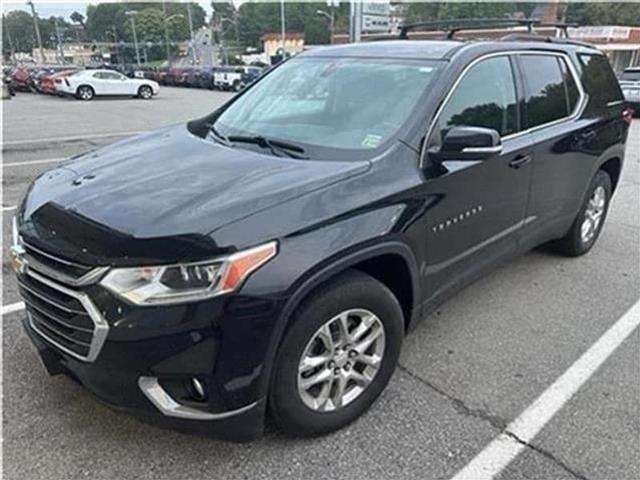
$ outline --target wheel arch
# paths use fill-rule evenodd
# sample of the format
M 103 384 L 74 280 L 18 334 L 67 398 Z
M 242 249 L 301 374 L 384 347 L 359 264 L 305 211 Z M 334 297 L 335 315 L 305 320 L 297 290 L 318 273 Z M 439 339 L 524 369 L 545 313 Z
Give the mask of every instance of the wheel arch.
M 598 170 L 602 170 L 608 174 L 611 180 L 611 192 L 614 193 L 619 182 L 620 177 L 622 168 L 622 159 L 616 156 L 609 158 L 600 164 Z
M 77 95 L 80 89 L 84 87 L 90 88 L 95 96 L 95 88 L 91 85 L 87 83 L 79 83 L 75 88 L 75 94 Z
M 355 269 L 371 275 L 389 288 L 394 294 L 400 303 L 404 314 L 405 332 L 414 323 L 419 314 L 419 277 L 417 261 L 410 247 L 401 241 L 387 241 L 363 248 L 357 251 L 343 255 L 317 270 L 302 280 L 291 297 L 286 302 L 281 311 L 269 348 L 264 365 L 263 379 L 260 390 L 266 396 L 271 380 L 274 361 L 279 347 L 289 326 L 292 322 L 296 311 L 303 302 L 321 285 L 337 277 L 348 270 Z M 403 282 L 408 280 L 410 294 L 402 293 L 398 296 L 399 289 Z M 393 274 L 399 272 L 406 276 L 393 278 Z M 379 266 L 390 267 L 389 271 Z

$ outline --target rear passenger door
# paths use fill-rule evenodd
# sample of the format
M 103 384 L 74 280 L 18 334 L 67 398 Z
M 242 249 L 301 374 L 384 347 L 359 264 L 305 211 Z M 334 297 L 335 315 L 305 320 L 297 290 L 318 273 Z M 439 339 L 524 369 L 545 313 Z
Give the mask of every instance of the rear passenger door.
M 526 217 L 532 220 L 524 231 L 523 248 L 527 248 L 561 235 L 568 229 L 576 214 L 584 191 L 592 174 L 593 163 L 588 152 L 583 147 L 597 136 L 593 122 L 578 119 L 585 97 L 577 75 L 576 69 L 569 56 L 561 53 L 545 52 L 531 53 L 527 52 L 517 56 L 524 87 L 524 127 L 529 130 L 534 144 L 531 195 Z
M 446 161 L 440 164 L 426 153 L 427 193 L 439 199 L 426 216 L 427 250 L 426 279 L 427 297 L 435 297 L 450 287 L 474 276 L 503 258 L 516 254 L 519 231 L 524 225 L 531 171 L 531 142 L 528 134 L 520 131 L 519 84 L 513 59 L 508 54 L 490 55 L 470 65 L 455 84 L 449 97 L 445 99 L 431 130 L 427 145 L 427 152 L 437 152 L 446 133 L 453 126 L 485 127 L 496 130 L 501 135 L 502 151 L 490 159 L 475 161 Z

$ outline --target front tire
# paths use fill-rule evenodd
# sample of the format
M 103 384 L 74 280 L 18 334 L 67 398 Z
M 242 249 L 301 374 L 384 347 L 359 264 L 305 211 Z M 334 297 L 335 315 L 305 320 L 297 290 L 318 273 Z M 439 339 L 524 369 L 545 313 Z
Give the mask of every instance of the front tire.
M 153 91 L 152 88 L 146 85 L 144 85 L 139 87 L 138 92 L 138 97 L 142 99 L 147 100 L 151 99 L 153 95 Z
M 568 233 L 554 244 L 556 250 L 565 255 L 574 257 L 584 255 L 593 247 L 601 232 L 608 211 L 612 190 L 611 179 L 605 171 L 599 170 L 594 177 L 589 187 L 586 198 Z
M 285 434 L 292 436 L 314 436 L 340 429 L 356 419 L 375 401 L 388 383 L 397 363 L 404 335 L 403 313 L 397 299 L 387 287 L 369 275 L 355 271 L 348 271 L 336 280 L 321 287 L 299 308 L 277 354 L 269 396 L 269 406 L 275 422 Z
M 93 99 L 95 95 L 95 93 L 92 87 L 84 85 L 79 87 L 78 88 L 76 92 L 76 98 L 77 98 L 84 101 L 89 101 Z

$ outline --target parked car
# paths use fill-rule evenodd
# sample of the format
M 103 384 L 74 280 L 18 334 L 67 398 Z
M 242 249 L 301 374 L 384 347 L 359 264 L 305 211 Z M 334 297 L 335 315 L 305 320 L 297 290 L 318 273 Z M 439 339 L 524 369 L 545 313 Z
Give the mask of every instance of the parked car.
M 405 333 L 444 299 L 500 263 L 547 241 L 565 255 L 577 257 L 590 251 L 600 234 L 620 176 L 630 119 L 618 84 L 605 56 L 598 50 L 568 40 L 531 39 L 524 41 L 382 41 L 313 49 L 275 67 L 247 90 L 204 118 L 152 132 L 93 151 L 36 178 L 18 209 L 13 228 L 12 261 L 27 310 L 24 326 L 51 374 L 67 373 L 104 400 L 157 423 L 238 440 L 254 439 L 261 431 L 267 406 L 277 425 L 290 436 L 318 435 L 341 428 L 361 415 L 384 390 L 396 366 Z
M 46 75 L 42 76 L 40 80 L 40 86 L 39 91 L 45 94 L 54 95 L 58 93 L 57 87 L 63 83 L 63 79 L 77 72 L 79 70 L 76 68 L 68 68 L 68 66 L 66 70 L 59 71 Z
M 214 88 L 225 90 L 241 91 L 243 85 L 243 77 L 244 71 L 241 67 L 227 66 L 223 66 L 215 69 L 213 73 Z
M 156 70 L 155 75 L 153 79 L 158 83 L 161 85 L 167 85 L 166 80 L 169 73 L 170 69 L 169 67 L 161 67 Z
M 12 68 L 8 67 L 4 67 L 2 70 L 2 76 L 1 80 L 2 84 L 6 87 L 9 97 L 15 96 L 15 91 L 13 83 L 13 80 L 11 76 Z
M 78 99 L 86 101 L 92 100 L 96 96 L 133 96 L 148 100 L 159 93 L 159 86 L 156 81 L 145 79 L 131 79 L 118 72 L 111 70 L 84 70 L 63 78 L 62 84 L 57 84 L 57 91 L 62 95 L 74 96 Z
M 33 91 L 32 75 L 33 73 L 34 67 L 30 67 L 23 65 L 19 65 L 13 70 L 11 74 L 13 86 L 15 91 L 29 92 Z
M 627 102 L 634 110 L 637 115 L 640 115 L 640 67 L 634 67 L 625 69 L 619 79 L 623 94 Z
M 252 83 L 259 78 L 262 73 L 263 73 L 263 69 L 259 67 L 248 66 L 246 67 L 241 67 L 243 71 L 241 75 L 241 79 L 242 87 L 244 87 Z

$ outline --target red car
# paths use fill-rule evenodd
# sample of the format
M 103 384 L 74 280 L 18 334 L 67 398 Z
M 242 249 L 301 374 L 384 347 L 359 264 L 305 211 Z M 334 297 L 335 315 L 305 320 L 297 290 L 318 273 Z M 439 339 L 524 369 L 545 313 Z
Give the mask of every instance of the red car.
M 40 87 L 42 93 L 53 95 L 57 93 L 57 85 L 61 84 L 64 78 L 72 74 L 77 72 L 77 69 L 69 69 L 63 71 L 44 76 L 41 80 Z
M 21 66 L 16 67 L 11 75 L 13 80 L 14 88 L 19 91 L 27 92 L 32 90 L 31 89 L 32 69 L 29 68 L 23 65 L 19 65 Z

